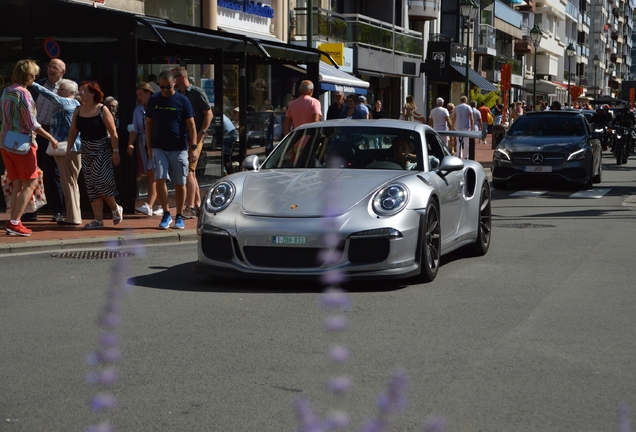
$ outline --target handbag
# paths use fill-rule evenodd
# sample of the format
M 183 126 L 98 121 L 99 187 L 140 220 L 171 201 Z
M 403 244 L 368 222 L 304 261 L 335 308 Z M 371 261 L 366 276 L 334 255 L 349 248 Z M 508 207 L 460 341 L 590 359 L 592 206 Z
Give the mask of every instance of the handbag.
M 46 152 L 47 155 L 54 156 L 64 156 L 66 155 L 67 145 L 67 141 L 60 141 L 59 140 L 57 149 L 54 149 L 50 141 L 49 143 Z
M 43 174 L 42 170 L 38 168 L 38 178 L 35 189 L 29 200 L 25 209 L 25 213 L 32 213 L 47 204 L 43 181 Z M 6 205 L 6 211 L 10 213 L 10 199 L 13 192 L 13 184 L 12 180 L 8 179 L 6 173 L 0 177 L 0 185 L 2 188 Z
M 19 132 L 11 131 L 7 131 L 4 138 L 3 143 L 3 147 L 6 151 L 17 154 L 23 155 L 27 154 L 30 150 L 31 145 L 32 141 L 32 134 L 24 134 Z

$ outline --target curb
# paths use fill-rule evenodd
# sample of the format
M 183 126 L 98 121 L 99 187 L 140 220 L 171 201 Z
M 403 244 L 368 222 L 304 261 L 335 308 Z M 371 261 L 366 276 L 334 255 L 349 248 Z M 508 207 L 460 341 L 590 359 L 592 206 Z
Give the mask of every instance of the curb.
M 128 236 L 110 236 L 76 239 L 68 239 L 37 241 L 11 244 L 0 244 L 0 256 L 4 256 L 12 254 L 39 252 L 48 252 L 64 250 L 94 248 L 107 248 L 128 246 L 149 245 L 195 241 L 197 240 L 196 230 L 185 230 L 177 232 L 156 233 L 148 234 L 135 234 Z

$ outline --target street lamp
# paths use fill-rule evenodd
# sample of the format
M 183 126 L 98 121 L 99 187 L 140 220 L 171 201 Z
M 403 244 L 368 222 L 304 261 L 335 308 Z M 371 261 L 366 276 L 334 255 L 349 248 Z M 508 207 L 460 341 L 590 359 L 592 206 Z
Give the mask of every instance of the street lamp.
M 571 109 L 571 86 L 570 88 L 571 80 L 571 59 L 574 55 L 576 51 L 571 42 L 567 47 L 566 50 L 566 55 L 568 59 L 568 105 Z
M 469 96 L 470 83 L 469 80 L 470 58 L 471 47 L 470 49 L 470 35 L 473 28 L 473 23 L 476 18 L 479 11 L 479 7 L 474 0 L 460 0 L 461 16 L 462 14 L 464 28 L 466 29 L 466 72 L 465 93 L 468 98 Z
M 530 32 L 530 35 L 534 45 L 534 60 L 533 83 L 533 108 L 535 111 L 537 106 L 536 89 L 537 67 L 537 52 L 543 33 L 540 28 L 536 23 Z
M 598 76 L 598 68 L 600 64 L 600 60 L 598 56 L 599 55 L 595 55 L 593 59 L 594 71 L 595 72 L 593 85 L 594 85 L 595 90 L 594 93 L 594 97 L 596 97 L 596 91 Z

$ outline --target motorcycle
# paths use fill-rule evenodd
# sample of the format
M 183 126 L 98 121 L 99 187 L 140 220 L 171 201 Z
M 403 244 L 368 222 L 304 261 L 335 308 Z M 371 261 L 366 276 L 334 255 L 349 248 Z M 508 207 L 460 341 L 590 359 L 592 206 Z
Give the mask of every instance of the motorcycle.
M 632 142 L 631 135 L 631 131 L 627 128 L 619 126 L 615 128 L 615 137 L 613 150 L 617 165 L 619 165 L 627 163 L 627 160 L 631 151 Z

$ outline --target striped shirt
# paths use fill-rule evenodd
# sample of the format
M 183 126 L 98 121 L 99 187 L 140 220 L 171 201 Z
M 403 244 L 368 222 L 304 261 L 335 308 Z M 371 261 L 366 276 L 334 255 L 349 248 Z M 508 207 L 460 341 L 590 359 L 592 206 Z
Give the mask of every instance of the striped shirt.
M 5 88 L 2 98 L 2 128 L 0 131 L 0 140 L 4 140 L 5 131 L 13 131 L 28 134 L 40 128 L 40 124 L 37 122 L 36 107 L 30 92 L 23 87 L 17 84 L 13 84 Z
M 73 98 L 65 98 L 54 93 L 38 83 L 32 84 L 40 94 L 40 99 L 48 99 L 54 105 L 55 110 L 51 119 L 50 128 L 50 132 L 53 137 L 59 141 L 67 141 L 73 116 L 75 109 L 81 104 Z M 79 134 L 71 150 L 75 152 L 80 152 L 81 140 Z
M 51 125 L 52 118 L 54 113 L 57 109 L 56 105 L 46 98 L 42 98 L 38 97 L 36 103 L 37 111 L 38 115 L 37 118 L 39 123 L 45 125 Z M 60 82 L 59 80 L 56 84 L 51 84 L 47 78 L 42 86 L 56 94 L 57 94 Z

